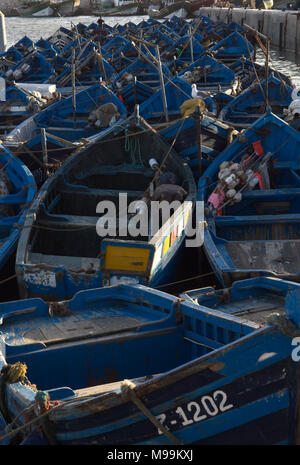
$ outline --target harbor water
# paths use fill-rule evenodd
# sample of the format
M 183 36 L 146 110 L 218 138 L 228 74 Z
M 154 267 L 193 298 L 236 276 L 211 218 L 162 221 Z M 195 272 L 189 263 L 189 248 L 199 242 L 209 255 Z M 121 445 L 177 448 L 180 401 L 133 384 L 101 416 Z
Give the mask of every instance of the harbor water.
M 14 44 L 25 35 L 35 41 L 41 38 L 47 38 L 52 34 L 60 27 L 70 28 L 74 25 L 81 23 L 87 25 L 97 21 L 97 17 L 93 16 L 79 16 L 75 17 L 41 18 L 30 18 L 10 17 L 6 18 L 6 24 L 7 46 L 9 47 Z M 193 252 L 193 248 L 186 248 L 184 255 L 178 269 L 176 282 L 162 289 L 176 295 L 188 289 L 197 288 L 208 286 L 214 286 L 219 287 L 218 281 L 213 274 L 205 258 L 204 254 L 200 265 Z M 291 76 L 294 84 L 300 88 L 300 55 L 289 52 L 272 48 L 270 52 L 270 66 L 278 71 Z M 1 285 L 0 299 L 1 301 L 18 299 L 18 294 L 16 280 L 14 279 Z M 149 16 L 133 16 L 131 17 L 103 17 L 106 23 L 112 26 L 119 24 L 125 24 L 130 21 L 138 23 Z M 258 51 L 256 60 L 260 63 L 264 63 L 264 55 Z M 12 259 L 9 265 L 9 274 L 14 275 L 14 261 Z

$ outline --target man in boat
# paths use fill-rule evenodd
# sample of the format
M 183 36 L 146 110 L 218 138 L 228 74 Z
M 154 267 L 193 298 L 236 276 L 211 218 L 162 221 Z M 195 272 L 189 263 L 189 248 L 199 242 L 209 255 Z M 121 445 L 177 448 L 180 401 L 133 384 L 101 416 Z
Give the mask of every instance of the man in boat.
M 100 16 L 98 20 L 97 21 L 98 26 L 99 24 L 98 39 L 98 40 L 101 46 L 104 43 L 108 32 L 105 28 L 103 28 L 104 21 L 101 16 Z

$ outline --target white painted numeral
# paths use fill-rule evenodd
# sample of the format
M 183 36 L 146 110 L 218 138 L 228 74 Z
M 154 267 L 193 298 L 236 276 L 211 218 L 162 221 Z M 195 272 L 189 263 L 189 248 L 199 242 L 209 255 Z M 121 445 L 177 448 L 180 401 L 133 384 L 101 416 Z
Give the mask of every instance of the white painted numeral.
M 197 402 L 193 401 L 187 405 L 187 410 L 190 412 L 192 412 L 193 408 L 195 408 L 195 412 L 193 418 L 193 422 L 198 422 L 208 417 L 206 416 L 208 415 L 199 415 L 201 410 L 199 405 Z
M 224 391 L 218 390 L 219 391 L 215 391 L 213 394 L 214 399 L 216 400 L 216 398 L 220 395 L 221 395 L 222 399 L 219 407 L 221 412 L 223 412 L 229 409 L 233 408 L 233 404 L 229 404 L 225 405 L 225 403 L 227 400 L 227 395 Z
M 222 412 L 224 412 L 232 408 L 233 408 L 233 404 L 227 403 L 227 395 L 224 391 L 218 390 L 213 392 L 212 396 L 202 396 L 200 400 L 200 404 L 195 401 L 188 402 L 185 406 L 185 410 L 180 406 L 174 411 L 181 417 L 182 421 L 180 426 L 183 427 L 190 425 L 196 422 L 199 422 L 209 417 L 213 417 Z M 156 417 L 159 422 L 164 425 L 165 429 L 169 429 L 165 424 L 167 417 L 164 412 Z M 186 410 L 192 414 L 192 418 L 189 419 L 185 411 Z M 200 415 L 201 410 L 202 406 L 206 413 L 207 414 Z M 159 429 L 158 430 L 158 434 L 163 434 Z M 176 423 L 176 421 L 172 421 L 171 424 Z
M 215 403 L 213 399 L 209 396 L 203 396 L 201 399 L 201 401 L 203 405 L 205 410 L 210 416 L 214 416 L 218 414 L 218 408 Z
M 156 418 L 162 425 L 165 422 L 166 418 L 166 414 L 163 413 L 157 416 L 156 417 Z M 163 433 L 159 428 L 158 430 L 158 434 L 163 434 Z

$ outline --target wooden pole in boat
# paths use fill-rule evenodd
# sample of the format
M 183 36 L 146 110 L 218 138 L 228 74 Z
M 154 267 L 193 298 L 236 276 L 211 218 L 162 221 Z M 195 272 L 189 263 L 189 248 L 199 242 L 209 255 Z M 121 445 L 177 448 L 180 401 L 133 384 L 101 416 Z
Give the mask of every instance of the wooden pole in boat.
M 268 96 L 268 91 L 269 83 L 268 85 L 269 71 L 269 56 L 270 40 L 271 39 L 267 38 L 266 45 L 266 58 L 265 62 L 266 72 L 266 76 L 265 80 L 266 80 L 265 88 L 266 106 L 266 111 L 269 105 Z
M 192 63 L 194 62 L 193 49 L 193 40 L 191 40 L 190 43 L 191 60 L 191 64 Z M 190 25 L 189 27 L 189 33 L 190 37 L 192 34 L 192 30 Z
M 189 38 L 184 45 L 180 53 L 179 57 L 180 57 L 188 45 L 190 41 L 191 43 L 194 35 L 197 31 L 201 23 L 202 19 L 201 17 L 200 17 L 194 28 L 194 29 L 191 34 Z
M 202 174 L 202 132 L 201 128 L 202 120 L 202 115 L 199 104 L 198 106 L 197 104 L 195 111 L 196 112 L 197 124 L 197 129 L 198 149 L 198 168 L 199 178 Z
M 42 144 L 43 158 L 43 162 L 44 164 L 48 163 L 47 143 L 46 131 L 45 128 L 41 128 L 41 134 Z
M 169 122 L 168 112 L 166 95 L 165 90 L 163 75 L 161 61 L 160 56 L 159 47 L 160 46 L 156 45 L 156 49 L 157 59 L 159 70 L 160 81 L 162 92 L 163 105 L 164 109 L 165 116 L 166 122 Z
M 105 69 L 103 58 L 101 44 L 99 40 L 98 43 L 98 50 L 97 57 L 99 65 L 99 69 L 100 73 L 102 72 L 104 76 L 104 79 L 106 83 L 107 86 L 108 84 L 108 78 Z M 100 62 L 99 60 L 100 57 Z
M 75 48 L 73 48 L 72 51 L 72 95 L 73 113 L 73 117 L 74 127 L 76 127 L 76 84 L 75 79 L 76 75 L 75 70 Z
M 258 36 L 264 39 L 264 40 L 268 40 L 268 37 L 261 33 L 256 30 L 245 23 L 243 23 L 244 28 L 245 27 L 254 33 Z
M 143 31 L 141 29 L 140 33 L 140 37 L 139 46 L 138 58 L 140 58 L 141 54 L 142 42 L 143 35 Z

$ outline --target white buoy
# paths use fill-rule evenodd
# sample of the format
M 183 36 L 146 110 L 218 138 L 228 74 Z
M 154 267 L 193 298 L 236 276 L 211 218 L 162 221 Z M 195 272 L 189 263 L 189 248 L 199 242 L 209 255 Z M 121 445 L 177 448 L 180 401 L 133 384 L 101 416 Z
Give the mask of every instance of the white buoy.
M 6 52 L 7 44 L 6 33 L 5 18 L 4 14 L 0 11 L 0 54 L 4 53 Z

